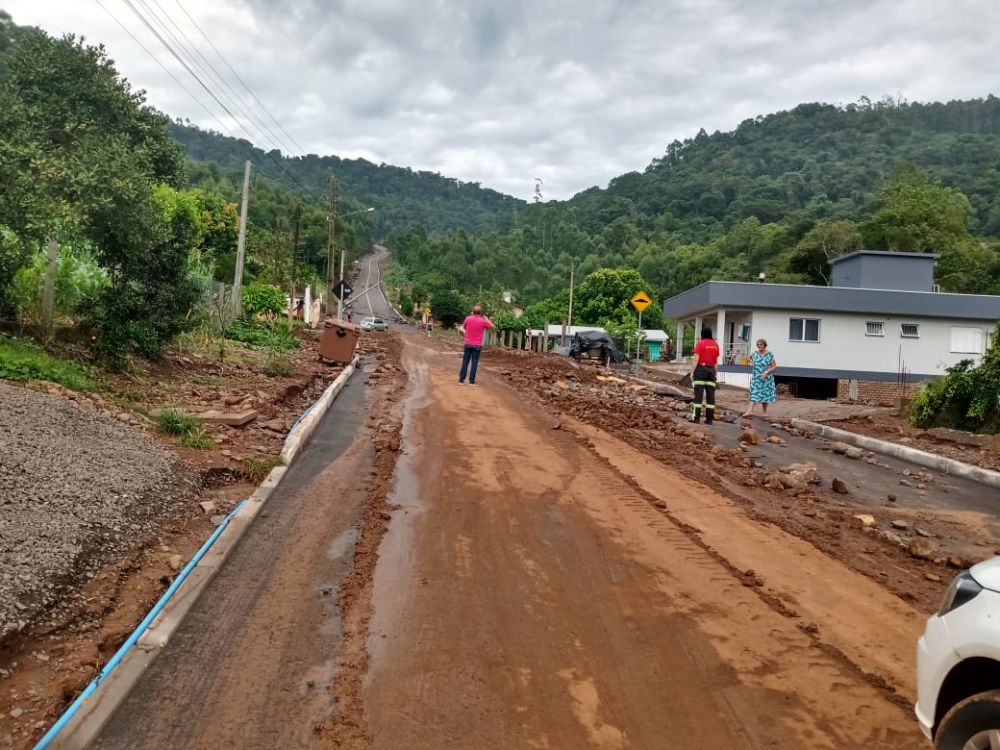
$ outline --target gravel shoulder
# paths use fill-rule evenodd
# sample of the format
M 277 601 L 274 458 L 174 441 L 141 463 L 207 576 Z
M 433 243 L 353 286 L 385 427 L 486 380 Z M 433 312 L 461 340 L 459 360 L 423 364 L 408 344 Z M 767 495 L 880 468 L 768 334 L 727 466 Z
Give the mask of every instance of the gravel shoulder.
M 179 499 L 192 494 L 195 483 L 173 455 L 135 427 L 66 399 L 0 382 L 0 606 L 0 640 L 25 628 L 32 620 L 49 613 L 72 591 L 95 576 L 102 566 L 154 532 L 159 520 L 172 514 Z

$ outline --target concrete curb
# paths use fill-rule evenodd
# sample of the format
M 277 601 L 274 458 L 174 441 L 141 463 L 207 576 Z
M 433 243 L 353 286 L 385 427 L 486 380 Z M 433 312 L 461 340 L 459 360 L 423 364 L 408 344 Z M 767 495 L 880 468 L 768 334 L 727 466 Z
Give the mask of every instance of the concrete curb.
M 112 715 L 128 696 L 146 670 L 166 646 L 202 593 L 254 521 L 298 454 L 355 370 L 358 359 L 357 354 L 354 359 L 303 416 L 286 438 L 281 458 L 284 465 L 274 467 L 267 477 L 248 499 L 228 519 L 227 525 L 190 571 L 184 581 L 138 639 L 134 647 L 124 655 L 119 663 L 84 702 L 47 747 L 60 750 L 83 750 L 91 745 Z
M 901 459 L 914 464 L 1000 489 L 1000 473 L 935 454 L 863 435 L 827 426 L 822 424 L 800 419 L 792 419 L 791 422 L 794 427 L 807 432 L 854 445 L 871 451 Z
M 359 360 L 359 355 L 355 354 L 351 362 L 327 388 L 319 399 L 304 414 L 286 437 L 285 444 L 280 457 L 283 464 L 289 465 L 314 432 L 320 420 L 329 409 L 336 397 L 346 384 L 352 375 Z

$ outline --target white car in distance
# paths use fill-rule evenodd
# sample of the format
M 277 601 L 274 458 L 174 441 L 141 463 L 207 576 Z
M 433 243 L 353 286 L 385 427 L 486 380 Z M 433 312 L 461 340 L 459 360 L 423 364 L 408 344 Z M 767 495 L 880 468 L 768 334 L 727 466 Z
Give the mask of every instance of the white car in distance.
M 922 730 L 938 750 L 1000 750 L 1000 556 L 980 563 L 955 577 L 947 590 L 938 612 L 929 618 L 917 648 L 918 698 L 915 711 Z
M 372 331 L 388 331 L 389 328 L 389 324 L 381 318 L 373 317 L 366 317 L 359 323 L 361 330 Z

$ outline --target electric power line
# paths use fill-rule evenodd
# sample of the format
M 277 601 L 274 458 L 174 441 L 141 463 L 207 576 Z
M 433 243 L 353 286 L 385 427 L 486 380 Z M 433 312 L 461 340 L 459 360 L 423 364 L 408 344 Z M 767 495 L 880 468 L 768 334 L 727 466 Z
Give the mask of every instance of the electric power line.
M 218 117 L 196 96 L 190 91 L 164 63 L 145 46 L 141 40 L 137 38 L 119 18 L 99 0 L 94 0 L 132 39 L 138 46 L 162 68 L 186 94 L 198 104 L 209 116 L 213 118 L 226 133 L 232 137 L 235 137 L 232 133 Z
M 263 103 L 244 81 L 234 68 L 230 64 L 195 20 L 178 0 L 173 0 L 205 39 L 219 58 L 226 66 L 236 79 L 257 103 L 280 130 L 299 151 L 303 156 L 307 153 L 284 128 Z
M 126 5 L 167 50 L 212 98 L 233 121 L 242 127 L 254 140 L 258 140 L 240 120 L 219 98 L 215 93 L 177 52 L 163 36 L 157 30 L 134 4 L 131 0 L 122 0 Z M 312 194 L 311 190 L 303 185 L 299 181 L 284 165 L 277 161 L 267 152 L 262 150 L 263 155 L 272 162 L 280 171 L 284 172 L 290 182 L 306 194 Z

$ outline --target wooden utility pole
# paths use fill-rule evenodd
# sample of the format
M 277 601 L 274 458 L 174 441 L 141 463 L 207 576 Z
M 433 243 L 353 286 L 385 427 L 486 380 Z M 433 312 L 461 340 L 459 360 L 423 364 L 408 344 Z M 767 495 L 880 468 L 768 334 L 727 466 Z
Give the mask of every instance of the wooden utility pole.
M 329 182 L 329 203 L 328 226 L 328 249 L 326 267 L 326 289 L 323 298 L 329 302 L 331 300 L 334 277 L 335 250 L 334 245 L 335 229 L 336 207 L 336 182 L 334 176 L 331 175 Z M 327 315 L 331 311 L 328 303 L 327 310 Z
M 49 236 L 47 251 L 47 262 L 43 288 L 42 305 L 42 323 L 43 335 L 47 338 L 52 336 L 54 309 L 54 289 L 58 266 L 59 252 L 57 232 L 53 230 Z
M 575 263 L 571 263 L 571 271 L 569 295 L 568 314 L 568 327 L 572 328 L 573 310 L 574 275 Z
M 244 264 L 248 206 L 251 168 L 251 162 L 246 160 L 245 165 L 239 227 L 237 253 L 233 292 L 233 302 L 234 318 L 239 317 L 241 312 L 242 296 L 242 280 Z
M 289 328 L 294 315 L 294 311 L 296 308 L 297 274 L 298 251 L 302 216 L 304 210 L 302 201 L 298 199 L 292 211 L 293 225 L 292 250 L 291 259 L 291 282 L 289 316 Z

